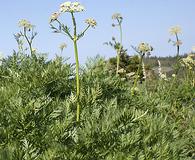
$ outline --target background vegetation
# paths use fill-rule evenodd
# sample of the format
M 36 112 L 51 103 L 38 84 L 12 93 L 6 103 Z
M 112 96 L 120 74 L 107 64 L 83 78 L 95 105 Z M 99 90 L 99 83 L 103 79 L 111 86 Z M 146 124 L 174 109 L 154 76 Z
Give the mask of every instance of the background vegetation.
M 74 65 L 69 64 L 60 57 L 57 57 L 53 60 L 48 61 L 42 56 L 36 53 L 36 58 L 22 53 L 14 53 L 13 55 L 3 59 L 0 69 L 0 159 L 4 160 L 41 159 L 112 159 L 121 160 L 128 159 L 186 159 L 193 159 L 195 155 L 195 115 L 194 106 L 195 91 L 192 83 L 192 79 L 176 78 L 170 77 L 167 81 L 161 80 L 145 81 L 148 83 L 139 84 L 139 89 L 133 97 L 131 94 L 132 83 L 129 81 L 123 81 L 120 76 L 116 76 L 109 72 L 108 63 L 105 59 L 98 56 L 87 61 L 85 66 L 81 70 L 81 121 L 76 123 L 76 102 Z

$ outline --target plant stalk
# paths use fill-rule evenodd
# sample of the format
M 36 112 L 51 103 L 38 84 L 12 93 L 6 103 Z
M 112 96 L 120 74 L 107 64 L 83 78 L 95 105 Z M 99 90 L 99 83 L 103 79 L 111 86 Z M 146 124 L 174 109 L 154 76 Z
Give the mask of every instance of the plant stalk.
M 177 46 L 176 44 L 177 48 L 176 59 L 176 74 L 178 74 L 179 70 L 179 57 L 180 51 L 179 40 L 177 32 L 175 35 L 176 37 Z
M 74 36 L 73 40 L 74 46 L 75 59 L 76 63 L 76 87 L 77 93 L 76 91 L 77 95 L 76 93 L 77 97 L 77 110 L 76 117 L 76 121 L 79 122 L 80 118 L 80 105 L 79 101 L 80 93 L 80 88 L 79 73 L 79 64 L 78 51 L 77 42 L 77 38 L 76 23 L 75 18 L 72 12 L 71 14 L 74 28 Z
M 120 62 L 120 55 L 122 47 L 122 28 L 121 24 L 119 24 L 120 36 L 120 44 L 119 49 L 117 53 L 117 67 L 116 74 L 118 74 Z
M 75 54 L 76 66 L 76 82 L 77 96 L 77 115 L 76 117 L 77 123 L 80 119 L 80 106 L 79 102 L 80 92 L 80 88 L 79 73 L 79 64 L 78 53 L 77 42 L 78 41 L 74 40 L 74 50 Z
M 29 46 L 31 55 L 32 57 L 34 53 L 33 54 L 32 45 L 32 41 L 29 40 L 26 34 L 26 28 L 24 28 L 24 36 Z
M 133 96 L 134 94 L 134 90 L 137 85 L 137 82 L 139 77 L 139 73 L 141 69 L 144 55 L 141 55 L 140 61 L 137 72 L 135 81 L 134 82 L 133 89 L 131 93 Z
M 177 55 L 176 55 L 178 59 L 179 55 L 180 49 L 178 42 L 179 44 L 179 39 L 177 33 L 175 34 L 176 36 L 177 48 Z

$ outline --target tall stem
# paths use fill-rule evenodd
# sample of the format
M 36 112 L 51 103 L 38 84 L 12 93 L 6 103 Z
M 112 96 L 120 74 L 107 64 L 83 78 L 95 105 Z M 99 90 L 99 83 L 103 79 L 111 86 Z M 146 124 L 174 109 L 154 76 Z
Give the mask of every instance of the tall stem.
M 119 67 L 120 61 L 120 55 L 122 47 L 122 28 L 121 24 L 119 24 L 120 36 L 120 44 L 119 49 L 117 53 L 117 67 L 116 74 L 118 74 Z
M 178 74 L 179 68 L 179 53 L 180 51 L 179 40 L 177 32 L 175 35 L 176 37 L 176 44 L 177 48 L 176 61 L 176 74 Z
M 74 39 L 73 37 L 74 47 L 75 58 L 76 64 L 76 82 L 77 98 L 77 110 L 76 119 L 78 123 L 80 119 L 80 106 L 79 101 L 80 93 L 80 89 L 79 74 L 79 62 L 78 53 L 77 40 L 77 36 L 76 23 L 75 18 L 72 12 L 71 14 L 74 28 Z
M 29 40 L 26 34 L 26 28 L 24 26 L 24 36 L 29 46 L 30 50 L 31 56 L 33 56 L 32 43 L 33 42 Z
M 79 101 L 80 93 L 80 89 L 79 74 L 79 64 L 78 53 L 77 42 L 78 41 L 74 40 L 74 50 L 75 54 L 76 66 L 76 80 L 77 94 L 77 114 L 76 118 L 78 122 L 80 118 L 80 106 Z
M 137 83 L 139 76 L 139 72 L 140 72 L 143 60 L 143 55 L 141 55 L 140 61 L 137 72 L 135 81 L 134 82 L 133 88 L 131 94 L 134 95 L 134 90 L 136 86 L 137 88 Z
M 177 48 L 177 59 L 179 57 L 179 53 L 180 49 L 179 44 L 179 39 L 177 33 L 175 34 L 176 36 Z

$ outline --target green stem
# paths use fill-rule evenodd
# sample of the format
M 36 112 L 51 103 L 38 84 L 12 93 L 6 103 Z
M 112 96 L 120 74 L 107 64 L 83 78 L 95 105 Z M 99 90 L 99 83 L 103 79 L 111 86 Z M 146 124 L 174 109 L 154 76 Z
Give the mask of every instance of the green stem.
M 90 25 L 88 25 L 82 33 L 78 35 L 78 40 L 81 38 L 90 27 Z
M 26 28 L 24 26 L 24 36 L 29 46 L 30 50 L 31 56 L 33 55 L 32 44 L 32 43 L 28 38 L 26 34 Z
M 119 49 L 117 53 L 117 67 L 116 74 L 118 74 L 119 67 L 120 63 L 120 55 L 122 47 L 122 25 L 119 23 L 120 37 L 120 44 Z
M 176 41 L 177 45 L 176 43 L 177 48 L 176 61 L 176 74 L 178 74 L 179 68 L 179 56 L 180 52 L 179 39 L 177 33 L 175 35 L 176 37 Z
M 134 82 L 133 89 L 131 93 L 133 96 L 134 94 L 134 90 L 137 85 L 137 82 L 139 77 L 139 73 L 141 69 L 143 59 L 143 55 L 141 55 L 140 61 L 137 72 L 135 81 Z
M 146 93 L 146 95 L 148 95 L 147 84 L 147 76 L 146 78 L 147 75 L 143 75 L 145 76 L 144 85 Z M 144 61 L 143 59 L 142 61 L 142 67 L 145 71 L 145 74 L 146 74 L 145 66 Z
M 67 29 L 63 26 L 65 25 L 61 25 L 63 24 L 58 20 L 55 20 L 58 22 L 59 26 L 62 26 L 64 30 L 64 32 L 63 32 L 60 30 L 58 30 L 59 32 L 67 36 L 72 40 L 73 40 L 73 38 L 69 32 L 65 30 Z
M 74 50 L 75 54 L 76 66 L 76 80 L 77 94 L 77 118 L 76 118 L 78 122 L 80 118 L 80 107 L 79 103 L 80 89 L 79 74 L 79 64 L 78 53 L 77 42 L 78 41 L 74 40 Z
M 76 81 L 77 97 L 77 110 L 76 119 L 78 123 L 80 119 L 80 106 L 79 101 L 80 93 L 80 89 L 79 74 L 79 62 L 78 53 L 77 40 L 77 36 L 76 23 L 75 18 L 72 12 L 71 14 L 74 28 L 74 40 L 73 38 L 74 46 L 75 59 L 76 63 Z
M 90 25 L 88 25 L 84 31 L 81 33 L 84 34 L 90 27 Z
M 177 59 L 179 57 L 179 53 L 180 49 L 179 44 L 179 39 L 177 33 L 175 34 L 176 36 L 177 48 Z

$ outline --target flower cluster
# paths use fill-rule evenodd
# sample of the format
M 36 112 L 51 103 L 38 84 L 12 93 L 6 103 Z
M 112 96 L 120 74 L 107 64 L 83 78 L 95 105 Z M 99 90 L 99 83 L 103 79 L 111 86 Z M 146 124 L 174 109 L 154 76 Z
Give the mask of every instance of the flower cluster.
M 58 18 L 60 14 L 59 12 L 54 12 L 50 17 L 49 23 L 50 21 L 50 23 L 58 19 Z
M 73 13 L 77 12 L 81 12 L 85 10 L 83 5 L 82 5 L 78 2 L 72 2 L 68 1 L 63 3 L 60 5 L 60 8 L 58 12 L 54 12 L 50 17 L 49 22 L 50 23 L 56 20 L 57 20 L 60 15 L 60 13 L 68 12 Z
M 168 80 L 166 74 L 162 73 L 161 75 L 160 73 L 160 78 L 166 81 Z
M 173 26 L 175 27 L 171 27 L 169 31 L 171 35 L 173 35 L 178 34 L 182 32 L 181 28 L 178 26 Z
M 152 50 L 153 52 L 153 47 L 148 44 L 149 43 L 143 43 L 143 42 L 139 44 L 137 50 L 138 48 L 138 52 L 143 54 L 150 53 Z
M 120 26 L 122 23 L 123 18 L 120 13 L 116 13 L 112 15 L 112 19 L 115 20 L 117 20 L 117 24 L 112 23 L 114 24 L 112 24 L 113 27 L 118 26 Z
M 146 79 L 146 72 L 144 62 L 142 62 L 142 70 L 144 77 L 143 75 L 143 79 Z
M 84 11 L 84 6 L 83 6 L 78 2 L 72 2 L 68 1 L 63 3 L 60 5 L 60 11 L 63 12 L 72 12 L 70 13 L 80 12 Z
M 118 73 L 121 74 L 126 73 L 126 70 L 123 68 L 122 67 L 119 71 L 118 69 Z
M 63 48 L 67 48 L 67 44 L 65 43 L 63 43 L 59 45 L 59 47 L 61 51 L 61 52 L 65 49 Z
M 93 19 L 91 18 L 89 18 L 85 20 L 85 23 L 94 28 L 95 28 L 96 25 L 97 27 L 97 22 Z
M 189 54 L 187 57 L 182 59 L 181 62 L 182 66 L 186 67 L 191 70 L 194 66 L 195 68 L 195 55 L 193 54 Z
M 115 13 L 112 15 L 112 19 L 122 19 L 122 15 L 119 13 Z
M 33 25 L 28 21 L 24 19 L 21 19 L 18 24 L 20 26 L 18 27 L 23 27 L 30 30 L 31 29 L 33 28 Z
M 162 73 L 162 70 L 160 61 L 158 59 L 158 64 L 159 66 L 158 71 L 160 79 L 167 81 L 167 78 L 166 74 Z

